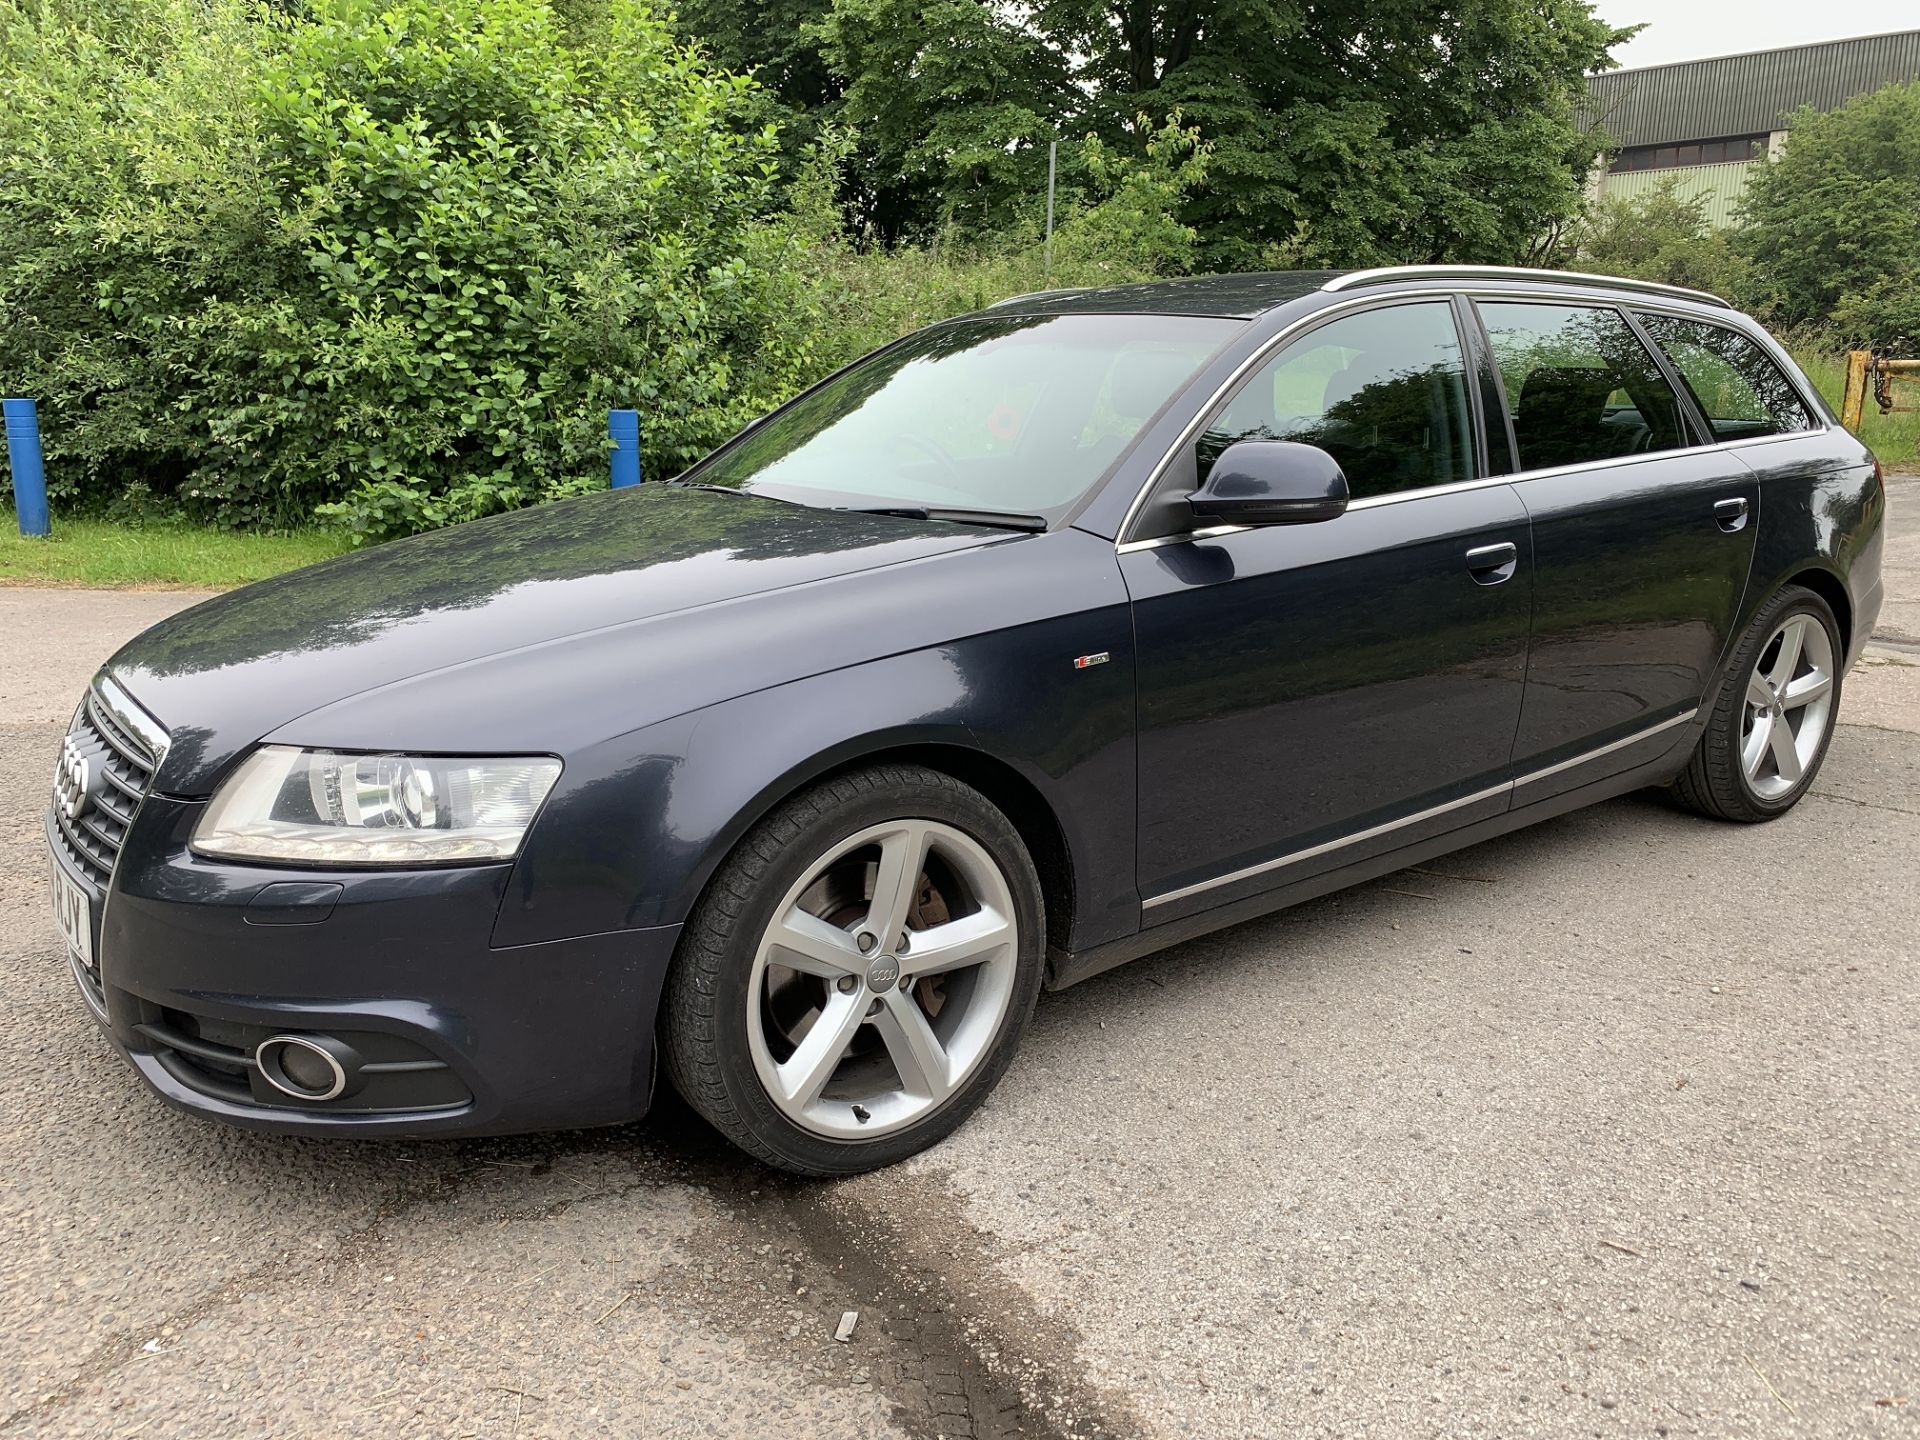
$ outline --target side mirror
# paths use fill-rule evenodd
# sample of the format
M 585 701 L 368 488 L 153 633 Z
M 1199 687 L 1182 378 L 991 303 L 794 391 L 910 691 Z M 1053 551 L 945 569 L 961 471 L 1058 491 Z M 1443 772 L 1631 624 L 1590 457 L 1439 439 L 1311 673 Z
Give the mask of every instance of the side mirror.
M 1187 503 L 1195 516 L 1215 523 L 1253 526 L 1307 523 L 1335 519 L 1346 511 L 1350 496 L 1346 479 L 1335 457 L 1315 446 L 1286 441 L 1242 440 L 1227 447 L 1215 461 L 1203 486 L 1189 495 Z

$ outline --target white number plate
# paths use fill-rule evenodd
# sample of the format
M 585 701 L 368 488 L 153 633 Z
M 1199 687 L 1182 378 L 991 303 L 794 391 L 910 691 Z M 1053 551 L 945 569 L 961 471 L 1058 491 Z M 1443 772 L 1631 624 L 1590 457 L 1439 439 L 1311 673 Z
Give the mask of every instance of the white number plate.
M 67 876 L 57 863 L 50 861 L 51 887 L 55 921 L 68 947 L 91 969 L 93 962 L 93 944 L 89 896 Z

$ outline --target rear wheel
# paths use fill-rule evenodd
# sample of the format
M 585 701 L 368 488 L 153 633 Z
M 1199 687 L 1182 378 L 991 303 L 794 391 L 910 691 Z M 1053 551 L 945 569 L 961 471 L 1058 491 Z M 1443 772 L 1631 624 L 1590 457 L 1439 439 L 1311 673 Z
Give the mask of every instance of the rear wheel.
M 1043 915 L 1037 875 L 1013 825 L 979 793 L 944 774 L 916 766 L 884 765 L 837 777 L 785 803 L 742 841 L 717 874 L 684 934 L 665 997 L 665 1052 L 670 1076 L 694 1108 L 743 1149 L 782 1168 L 815 1175 L 855 1173 L 902 1159 L 951 1133 L 999 1080 L 1031 1012 L 1041 979 Z
M 1828 748 L 1840 696 L 1842 643 L 1832 610 L 1820 596 L 1799 586 L 1788 586 L 1762 609 L 1738 644 L 1699 747 L 1672 789 L 1679 802 L 1701 814 L 1748 823 L 1772 819 L 1790 809 L 1811 786 Z

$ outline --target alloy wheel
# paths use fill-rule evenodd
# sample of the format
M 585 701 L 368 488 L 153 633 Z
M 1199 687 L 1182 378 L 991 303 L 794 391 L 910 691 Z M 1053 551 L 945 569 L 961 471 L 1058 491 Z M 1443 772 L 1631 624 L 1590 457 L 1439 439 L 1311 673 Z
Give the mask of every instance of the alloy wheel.
M 862 829 L 812 862 L 783 898 L 760 940 L 748 984 L 748 1038 L 754 1068 L 767 1094 L 786 1117 L 809 1131 L 838 1139 L 863 1139 L 894 1132 L 934 1111 L 961 1087 L 988 1054 L 1007 1014 L 1015 983 L 1019 936 L 1011 885 L 982 844 L 952 825 L 922 819 L 902 819 Z
M 1793 790 L 1817 757 L 1831 721 L 1835 669 L 1832 643 L 1825 626 L 1814 615 L 1803 612 L 1787 615 L 1762 649 L 1748 682 L 1740 752 L 1742 771 L 1753 794 L 1763 800 L 1779 800 Z

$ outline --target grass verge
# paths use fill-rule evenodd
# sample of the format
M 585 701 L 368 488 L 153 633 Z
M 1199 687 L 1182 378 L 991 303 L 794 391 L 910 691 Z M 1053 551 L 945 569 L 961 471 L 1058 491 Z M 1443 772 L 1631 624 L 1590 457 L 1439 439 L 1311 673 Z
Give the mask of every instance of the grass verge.
M 316 530 L 280 535 L 258 535 L 171 524 L 138 526 L 95 520 L 54 518 L 52 536 L 42 538 L 21 537 L 13 511 L 0 509 L 0 585 L 82 586 L 108 588 L 230 588 L 341 554 L 349 547 L 344 535 Z
M 1908 470 L 1920 468 L 1920 410 L 1883 416 L 1868 395 L 1858 436 L 1886 466 Z M 1837 413 L 1841 410 L 1845 383 L 1845 358 L 1826 352 L 1797 352 L 1794 357 Z M 1920 404 L 1920 386 L 1903 385 L 1896 388 L 1896 399 L 1903 404 Z

